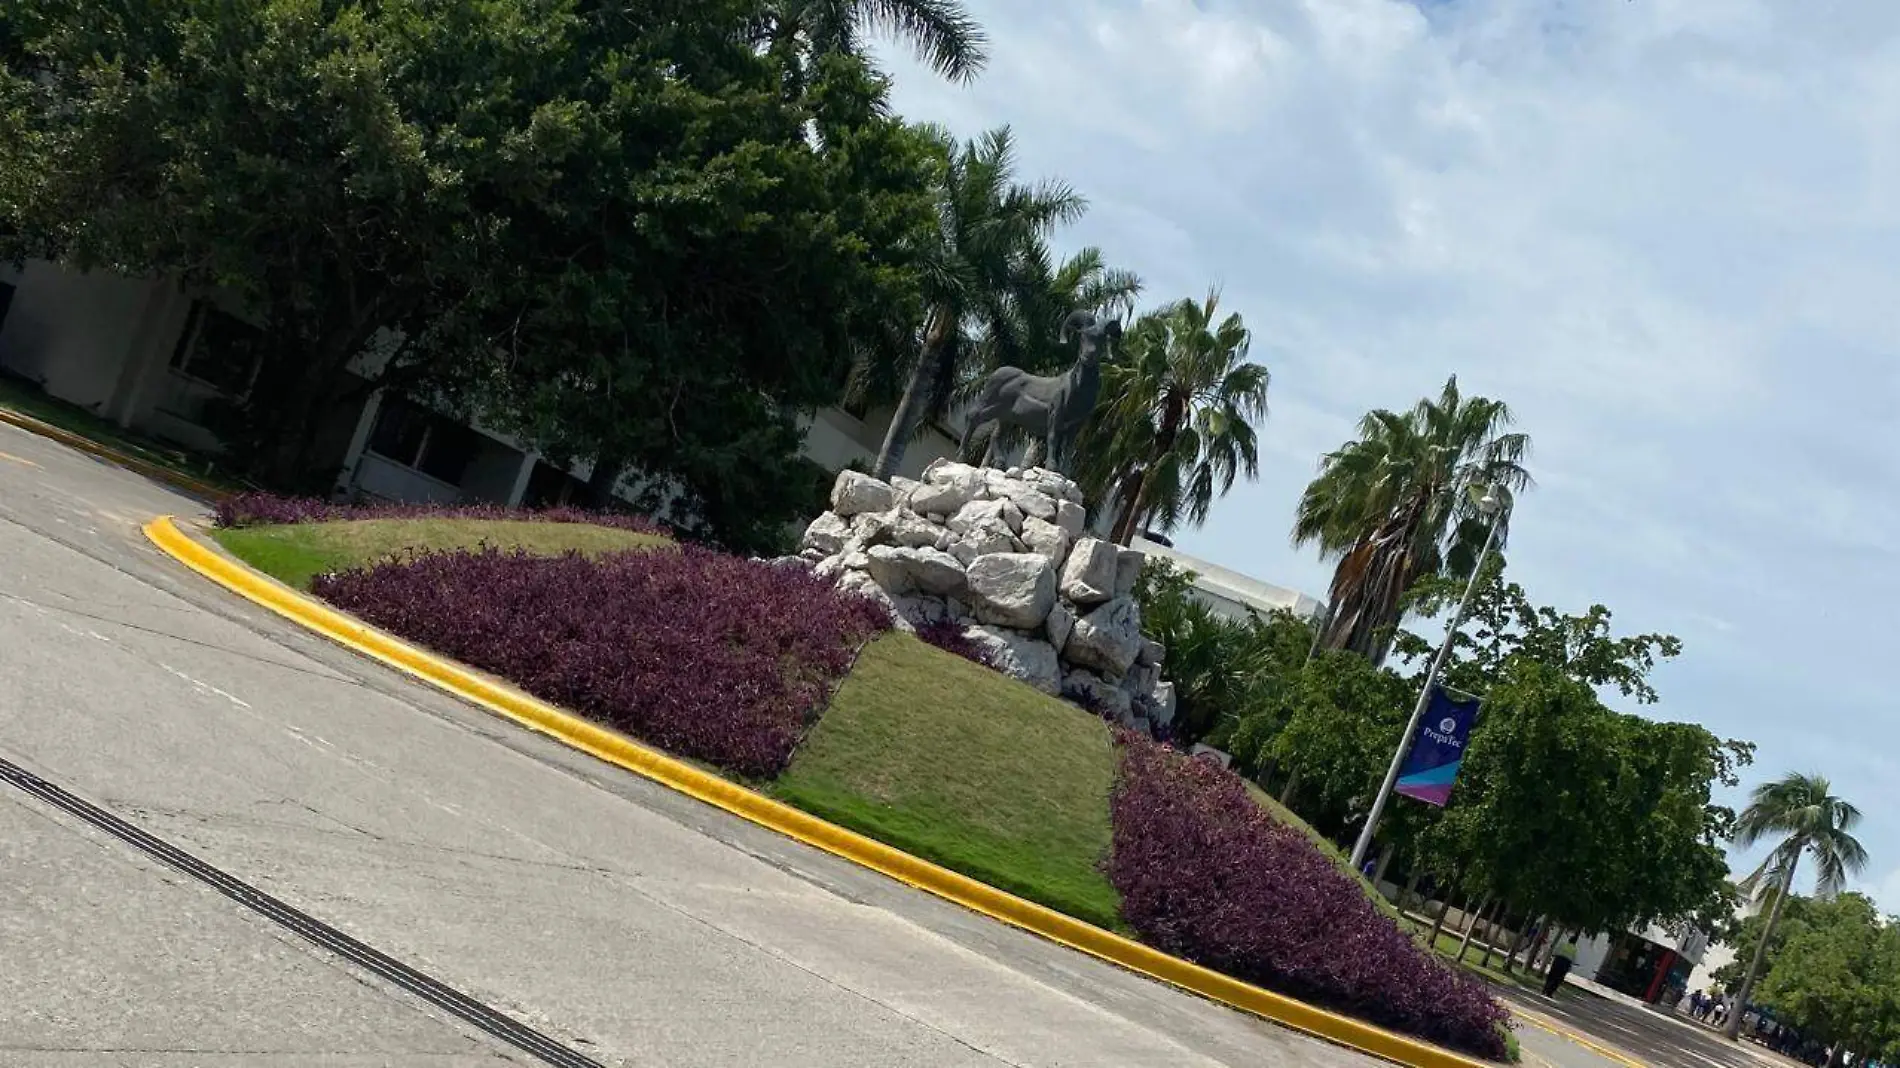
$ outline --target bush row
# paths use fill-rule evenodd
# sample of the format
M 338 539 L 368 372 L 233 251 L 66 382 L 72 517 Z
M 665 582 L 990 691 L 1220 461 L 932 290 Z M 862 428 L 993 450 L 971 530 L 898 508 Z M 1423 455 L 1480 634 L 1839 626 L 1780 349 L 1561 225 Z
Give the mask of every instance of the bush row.
M 1453 970 L 1378 911 L 1363 889 L 1299 832 L 1270 818 L 1235 775 L 1206 760 L 1189 758 L 1132 734 L 1123 734 L 1122 764 L 1112 800 L 1112 844 L 1107 873 L 1123 900 L 1123 916 L 1145 941 L 1158 948 L 1261 986 L 1451 1048 L 1496 1060 L 1506 1060 L 1506 1012 L 1478 981 Z
M 677 552 L 622 553 L 592 560 L 576 554 L 542 558 L 494 549 L 415 555 L 316 579 L 312 591 L 344 611 L 482 670 L 507 678 L 535 695 L 678 753 L 751 777 L 778 774 L 863 641 L 891 626 L 887 611 L 870 600 L 840 592 L 804 569 L 776 567 L 688 546 Z
M 311 497 L 287 497 L 258 492 L 246 492 L 226 497 L 215 506 L 214 525 L 227 528 L 365 519 L 460 518 L 484 520 L 525 520 L 564 523 L 583 523 L 668 537 L 667 530 L 643 516 L 593 511 L 569 507 L 541 509 L 511 509 L 491 504 L 457 504 L 397 503 L 337 504 Z

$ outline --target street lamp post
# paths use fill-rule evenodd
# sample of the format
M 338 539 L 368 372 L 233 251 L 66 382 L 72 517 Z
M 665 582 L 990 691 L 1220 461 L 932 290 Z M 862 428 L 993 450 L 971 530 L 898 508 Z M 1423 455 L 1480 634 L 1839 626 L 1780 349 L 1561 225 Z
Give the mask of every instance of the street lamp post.
M 1445 638 L 1430 665 L 1419 696 L 1384 779 L 1351 854 L 1351 866 L 1356 872 L 1362 868 L 1370 851 L 1383 810 L 1395 787 L 1403 765 L 1410 751 L 1415 733 L 1429 703 L 1431 693 L 1461 625 L 1485 562 L 1496 540 L 1503 502 L 1494 489 L 1487 489 L 1478 503 L 1479 511 L 1490 520 L 1487 536 L 1447 630 Z

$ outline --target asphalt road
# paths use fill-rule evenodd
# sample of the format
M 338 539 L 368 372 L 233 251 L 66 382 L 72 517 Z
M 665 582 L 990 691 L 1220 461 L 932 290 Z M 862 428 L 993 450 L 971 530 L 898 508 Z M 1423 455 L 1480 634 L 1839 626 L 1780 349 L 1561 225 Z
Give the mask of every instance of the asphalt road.
M 128 823 L 118 837 L 13 785 L 0 784 L 0 1065 L 15 1066 L 453 1066 L 543 1063 L 399 982 L 308 941 L 213 885 L 170 868 L 123 840 L 142 831 L 452 990 L 602 1065 L 847 1067 L 1368 1065 L 1375 1062 L 1123 972 L 936 900 L 702 806 L 406 681 L 212 588 L 148 546 L 137 528 L 154 514 L 195 515 L 203 507 L 142 478 L 0 425 L 0 758 Z
M 1635 1061 L 1650 1068 L 1796 1068 L 1795 1062 L 1780 1058 L 1753 1044 L 1731 1042 L 1710 1029 L 1672 1012 L 1597 995 L 1572 986 L 1554 1000 L 1519 990 L 1502 991 L 1501 996 L 1514 1007 L 1536 1013 L 1558 1026 L 1626 1056 L 1626 1061 L 1612 1060 L 1577 1048 L 1575 1044 L 1535 1026 L 1520 1027 L 1519 1036 L 1525 1049 L 1552 1055 L 1568 1068 L 1598 1068 Z

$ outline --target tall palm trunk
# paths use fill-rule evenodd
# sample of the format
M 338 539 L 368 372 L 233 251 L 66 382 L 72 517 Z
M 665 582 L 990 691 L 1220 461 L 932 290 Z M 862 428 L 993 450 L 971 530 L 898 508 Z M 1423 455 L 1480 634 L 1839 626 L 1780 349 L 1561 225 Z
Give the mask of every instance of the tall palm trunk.
M 893 413 L 872 472 L 874 477 L 887 481 L 901 465 L 916 423 L 929 399 L 926 395 L 934 382 L 946 377 L 940 363 L 947 358 L 947 336 L 954 323 L 954 317 L 941 308 L 933 310 L 922 348 L 896 409 Z
M 1794 875 L 1801 854 L 1797 848 L 1788 864 L 1749 968 L 1725 1026 L 1725 1034 L 1732 1039 L 1738 1038 L 1743 1015 L 1765 959 L 1766 951 L 1780 917 L 1785 900 L 1793 884 Z
M 1172 393 L 1165 406 L 1162 425 L 1156 439 L 1154 452 L 1145 463 L 1129 476 L 1130 481 L 1123 493 L 1124 507 L 1111 534 L 1111 539 L 1118 545 L 1129 546 L 1143 524 L 1149 509 L 1143 498 L 1147 490 L 1148 472 L 1173 450 L 1186 417 L 1187 407 L 1184 399 Z

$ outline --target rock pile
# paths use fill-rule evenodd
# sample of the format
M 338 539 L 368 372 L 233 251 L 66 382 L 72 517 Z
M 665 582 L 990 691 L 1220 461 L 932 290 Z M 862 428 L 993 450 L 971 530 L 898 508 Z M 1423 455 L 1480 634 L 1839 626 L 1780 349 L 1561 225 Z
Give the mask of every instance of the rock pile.
M 1171 723 L 1175 703 L 1173 685 L 1161 679 L 1162 646 L 1143 636 L 1134 589 L 1145 556 L 1087 535 L 1080 488 L 1061 474 L 1040 468 L 997 470 L 938 460 L 927 469 L 921 482 L 897 477 L 888 483 L 854 471 L 841 472 L 833 488 L 830 510 L 811 523 L 802 538 L 800 558 L 838 586 L 883 601 L 904 629 L 948 622 L 984 649 L 1003 671 L 1042 690 L 1116 717 L 1124 724 L 1152 731 Z

